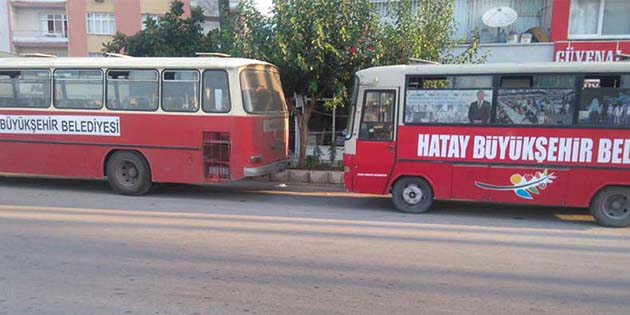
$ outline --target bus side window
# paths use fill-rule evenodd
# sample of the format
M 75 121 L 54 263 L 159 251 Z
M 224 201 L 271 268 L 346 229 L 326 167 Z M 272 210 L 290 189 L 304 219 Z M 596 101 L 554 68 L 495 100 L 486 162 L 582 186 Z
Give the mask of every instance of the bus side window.
M 107 96 L 106 105 L 108 109 L 117 110 L 146 111 L 153 111 L 158 109 L 158 74 L 157 70 L 109 70 L 107 73 Z
M 203 111 L 211 113 L 225 113 L 230 111 L 231 105 L 228 82 L 228 76 L 226 71 L 222 70 L 206 70 L 203 74 Z
M 100 109 L 103 105 L 103 71 L 95 69 L 57 69 L 54 73 L 54 106 L 58 108 L 71 109 Z
M 616 75 L 586 75 L 582 84 L 582 92 L 580 98 L 578 120 L 578 124 L 582 125 L 603 126 L 630 126 L 630 82 L 626 82 L 630 77 L 627 75 L 622 76 Z
M 573 105 L 575 101 L 575 76 L 570 74 L 543 74 L 530 76 L 505 76 L 501 78 L 501 83 L 497 98 L 496 115 L 496 123 L 500 125 L 552 125 L 567 126 L 571 124 L 573 119 Z
M 394 123 L 395 91 L 366 91 L 362 120 L 360 126 L 359 139 L 363 140 L 382 141 L 389 141 L 393 140 Z
M 36 108 L 46 108 L 50 106 L 50 70 L 12 70 L 10 71 L 0 71 L 0 107 L 13 107 Z
M 188 112 L 196 112 L 199 108 L 199 72 L 192 70 L 180 70 L 176 71 L 170 70 L 163 71 L 162 94 L 162 109 L 165 111 Z

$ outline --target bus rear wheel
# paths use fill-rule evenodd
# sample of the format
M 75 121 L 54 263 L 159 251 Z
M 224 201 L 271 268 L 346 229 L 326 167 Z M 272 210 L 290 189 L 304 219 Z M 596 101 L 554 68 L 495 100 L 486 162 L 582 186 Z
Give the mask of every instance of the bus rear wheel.
M 119 194 L 137 196 L 146 194 L 151 188 L 152 182 L 150 170 L 148 164 L 144 158 L 137 153 L 125 151 L 120 151 L 113 154 L 108 161 L 106 167 L 106 173 L 108 181 L 113 190 Z
M 394 185 L 392 191 L 392 200 L 395 206 L 399 211 L 407 213 L 422 213 L 428 211 L 433 202 L 433 192 L 431 186 L 424 179 L 418 178 L 413 178 L 404 178 L 397 181 Z
M 590 207 L 591 212 L 598 224 L 608 227 L 618 227 L 618 228 L 630 226 L 630 188 L 626 187 L 609 187 L 600 191 L 593 200 Z

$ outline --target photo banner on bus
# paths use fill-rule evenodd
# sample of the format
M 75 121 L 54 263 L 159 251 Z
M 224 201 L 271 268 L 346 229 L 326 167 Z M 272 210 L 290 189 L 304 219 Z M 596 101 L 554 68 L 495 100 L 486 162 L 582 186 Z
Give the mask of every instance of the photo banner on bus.
M 107 116 L 73 116 L 31 115 L 0 115 L 0 134 L 25 134 L 48 135 L 80 135 L 103 136 L 120 136 L 120 121 L 119 117 Z

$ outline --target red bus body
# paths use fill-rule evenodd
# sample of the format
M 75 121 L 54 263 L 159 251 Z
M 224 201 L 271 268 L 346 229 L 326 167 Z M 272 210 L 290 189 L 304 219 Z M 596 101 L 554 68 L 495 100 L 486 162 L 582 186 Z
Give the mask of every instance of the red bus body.
M 630 131 L 618 131 L 614 133 L 604 130 L 546 129 L 524 129 L 518 130 L 503 128 L 432 127 L 402 126 L 398 130 L 398 140 L 393 144 L 396 148 L 395 158 L 387 149 L 383 150 L 382 144 L 357 141 L 357 155 L 344 155 L 344 161 L 349 170 L 346 174 L 347 190 L 355 192 L 374 194 L 389 194 L 392 186 L 399 178 L 412 176 L 425 178 L 433 188 L 436 199 L 451 200 L 485 201 L 503 203 L 579 207 L 588 207 L 594 195 L 605 186 L 630 186 L 630 177 L 627 171 L 630 164 Z M 527 137 L 544 139 L 555 138 L 588 139 L 593 140 L 594 146 L 590 152 L 590 162 L 548 162 L 540 163 L 526 160 L 512 161 L 507 152 L 505 159 L 473 159 L 473 140 L 475 136 Z M 460 158 L 418 157 L 418 139 L 420 135 L 470 136 L 471 140 L 467 148 L 466 157 Z M 481 188 L 475 183 L 488 183 L 499 186 L 511 185 L 510 178 L 515 174 L 529 177 L 546 171 L 556 178 L 543 189 L 538 189 L 538 194 L 532 194 L 532 199 L 521 198 L 512 191 L 490 190 Z M 603 155 L 611 154 L 610 163 L 596 163 L 601 140 L 617 142 L 616 149 L 602 149 Z M 364 168 L 356 162 L 359 156 L 368 156 L 371 160 L 384 166 L 379 169 L 371 165 Z
M 227 112 L 215 114 L 203 111 L 199 108 L 194 112 L 168 112 L 160 108 L 149 112 L 100 109 L 93 110 L 63 109 L 54 107 L 29 109 L 0 107 L 0 133 L 0 173 L 6 173 L 93 179 L 103 179 L 106 175 L 106 166 L 109 156 L 118 151 L 130 151 L 141 155 L 147 162 L 153 182 L 168 183 L 203 184 L 239 180 L 243 178 L 270 174 L 288 167 L 288 114 L 284 103 L 280 112 L 260 113 L 248 113 L 243 107 L 239 77 L 241 70 L 256 69 L 263 71 L 275 71 L 274 67 L 268 64 L 252 60 L 226 58 L 58 58 L 33 60 L 29 58 L 20 58 L 0 65 L 0 71 L 8 69 L 50 69 L 51 73 L 56 69 L 79 68 L 95 68 L 107 73 L 107 69 L 154 69 L 163 73 L 165 69 L 190 69 L 202 74 L 207 69 L 224 72 L 229 75 L 229 88 L 232 108 Z M 48 134 L 39 134 L 24 132 L 11 132 L 7 126 L 12 119 L 26 121 L 42 117 L 54 119 L 81 117 L 90 119 L 109 118 L 118 120 L 116 135 Z M 69 128 L 80 129 L 86 126 L 74 125 Z M 21 129 L 29 129 L 22 124 Z
M 271 172 L 264 167 L 287 162 L 285 116 L 243 117 L 139 114 L 98 114 L 90 113 L 89 116 L 115 116 L 120 118 L 121 137 L 34 135 L 0 135 L 2 150 L 0 150 L 0 172 L 9 173 L 99 179 L 104 177 L 104 166 L 108 156 L 116 150 L 130 150 L 138 152 L 148 161 L 154 182 L 200 184 L 243 179 L 244 177 L 264 175 Z M 219 137 L 229 145 L 228 157 L 223 160 L 228 162 L 229 176 L 213 176 L 207 171 L 210 149 L 222 150 L 221 144 L 208 141 L 212 137 Z M 36 115 L 86 115 L 86 112 L 37 112 Z M 26 117 L 34 113 L 26 111 L 0 111 L 0 115 L 22 115 Z M 264 124 L 280 126 L 265 131 Z M 250 159 L 250 157 L 263 157 L 259 160 Z
M 578 79 L 596 74 L 609 73 L 622 74 L 630 70 L 627 65 L 617 64 L 582 66 L 540 64 L 533 66 L 522 65 L 496 66 L 433 66 L 397 66 L 367 69 L 356 74 L 361 83 L 355 98 L 354 122 L 349 128 L 344 157 L 346 189 L 351 192 L 374 194 L 390 194 L 395 184 L 403 178 L 421 178 L 430 184 L 434 198 L 440 200 L 461 200 L 513 204 L 579 207 L 589 207 L 597 193 L 606 187 L 630 187 L 630 129 L 617 127 L 577 126 L 574 118 L 572 126 L 549 127 L 541 126 L 500 126 L 493 123 L 477 126 L 470 124 L 406 123 L 404 113 L 406 102 L 405 94 L 411 76 L 444 76 L 456 73 L 494 76 L 494 89 L 496 95 L 501 73 L 575 73 Z M 360 137 L 367 93 L 385 91 L 395 95 L 394 131 L 390 139 L 373 140 Z M 485 151 L 493 142 L 496 147 L 494 153 Z

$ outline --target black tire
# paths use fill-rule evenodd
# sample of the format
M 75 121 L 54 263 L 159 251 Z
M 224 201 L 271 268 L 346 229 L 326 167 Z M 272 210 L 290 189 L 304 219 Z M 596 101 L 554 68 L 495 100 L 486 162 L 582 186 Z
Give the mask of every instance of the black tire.
M 590 208 L 591 213 L 596 220 L 598 224 L 607 227 L 613 227 L 618 228 L 630 226 L 630 188 L 626 187 L 609 187 L 599 191 L 593 200 L 592 200 Z
M 106 169 L 107 179 L 112 189 L 119 194 L 137 196 L 146 194 L 152 188 L 152 182 L 151 173 L 147 162 L 139 153 L 124 151 L 114 152 L 107 162 Z
M 423 179 L 410 177 L 398 180 L 393 187 L 392 192 L 392 200 L 395 206 L 399 211 L 407 213 L 422 213 L 429 210 L 433 202 L 433 192 L 431 186 Z

